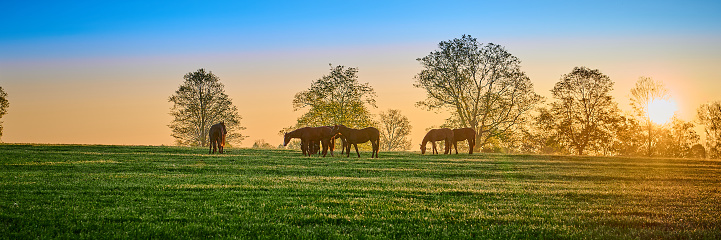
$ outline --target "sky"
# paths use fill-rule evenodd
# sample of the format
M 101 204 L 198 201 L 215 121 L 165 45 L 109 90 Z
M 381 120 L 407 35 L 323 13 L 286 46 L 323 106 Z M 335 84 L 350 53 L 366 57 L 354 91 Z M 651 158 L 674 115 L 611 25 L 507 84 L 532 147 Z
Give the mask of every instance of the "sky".
M 499 44 L 522 61 L 521 68 L 530 78 L 537 93 L 551 100 L 550 91 L 563 74 L 569 73 L 576 65 L 597 69 L 615 81 L 613 94 L 621 109 L 628 111 L 629 92 L 640 76 L 662 81 L 677 104 L 679 117 L 692 122 L 699 104 L 721 100 L 721 6 L 720 1 L 311 1 L 15 1 L 2 3 L 3 12 L 0 16 L 0 85 L 8 95 L 10 107 L 3 119 L 3 143 L 111 144 L 134 145 L 172 145 L 174 141 L 169 128 L 171 103 L 167 100 L 183 81 L 183 75 L 204 67 L 218 76 L 242 116 L 241 125 L 248 128 L 241 133 L 248 136 L 241 146 L 249 147 L 260 138 L 275 146 L 283 143 L 278 131 L 293 124 L 306 109 L 294 111 L 291 104 L 294 94 L 309 88 L 311 83 L 330 72 L 329 64 L 359 68 L 359 82 L 367 82 L 375 89 L 378 108 L 370 109 L 373 114 L 397 108 L 409 118 L 413 129 L 410 137 L 416 147 L 429 127 L 441 125 L 448 116 L 447 112 L 429 112 L 414 105 L 425 98 L 424 90 L 413 87 L 414 77 L 422 68 L 416 60 L 437 49 L 439 42 L 470 35 L 485 43 Z

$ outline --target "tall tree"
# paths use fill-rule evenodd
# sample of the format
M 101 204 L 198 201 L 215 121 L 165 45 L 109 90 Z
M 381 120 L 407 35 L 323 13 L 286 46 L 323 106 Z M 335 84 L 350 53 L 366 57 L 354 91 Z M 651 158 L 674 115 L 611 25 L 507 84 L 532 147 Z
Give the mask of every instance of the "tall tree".
M 446 109 L 452 113 L 449 122 L 457 127 L 467 127 L 474 128 L 477 133 L 477 148 L 483 146 L 492 138 L 497 138 L 509 133 L 515 125 L 524 119 L 524 115 L 536 105 L 542 101 L 542 97 L 534 92 L 533 85 L 524 72 L 520 70 L 520 60 L 506 51 L 502 46 L 490 43 L 485 45 L 468 35 L 464 35 L 460 38 L 440 42 L 437 49 L 424 57 L 416 59 L 421 63 L 423 68 L 416 78 L 415 87 L 425 89 L 427 94 L 426 100 L 418 102 L 417 105 L 432 110 Z
M 315 126 L 324 126 L 329 125 L 342 124 L 352 128 L 366 127 L 374 125 L 369 111 L 367 106 L 377 107 L 375 99 L 376 94 L 373 88 L 367 83 L 359 83 L 357 74 L 358 72 L 357 68 L 347 67 L 340 65 L 335 67 L 330 64 L 330 73 L 313 82 L 308 90 L 298 92 L 295 96 L 293 102 L 293 108 L 296 111 L 309 107 L 308 111 L 300 117 L 297 121 L 296 127 Z
M 698 108 L 697 112 L 697 116 L 700 123 L 704 128 L 706 139 L 706 143 L 707 155 L 711 158 L 721 158 L 721 101 L 716 101 L 709 103 L 703 104 Z
M 654 142 L 653 131 L 654 124 L 651 119 L 649 113 L 649 103 L 658 100 L 668 100 L 670 96 L 667 89 L 661 81 L 655 81 L 651 78 L 647 77 L 640 77 L 639 79 L 631 90 L 630 104 L 636 115 L 645 127 L 646 135 L 646 145 L 647 155 L 650 156 L 654 153 L 653 148 L 656 142 Z
M 407 117 L 401 114 L 400 110 L 390 109 L 385 112 L 380 113 L 380 134 L 381 149 L 384 151 L 400 151 L 409 149 L 411 144 L 410 140 L 406 137 L 410 134 L 412 127 Z
M 170 114 L 175 118 L 169 126 L 172 131 L 172 136 L 176 138 L 177 145 L 198 146 L 207 146 L 208 142 L 208 133 L 209 129 L 212 125 L 222 121 L 224 122 L 228 132 L 226 141 L 231 144 L 235 143 L 240 144 L 243 138 L 239 131 L 245 129 L 240 124 L 241 117 L 238 113 L 237 107 L 233 105 L 231 100 L 224 90 L 224 86 L 216 75 L 202 68 L 194 72 L 187 73 L 184 77 L 184 82 L 173 95 L 169 97 L 169 102 L 173 103 Z
M 552 113 L 557 120 L 557 128 L 564 141 L 579 155 L 583 155 L 588 147 L 599 147 L 610 142 L 612 137 L 612 124 L 619 119 L 619 110 L 610 93 L 613 88 L 613 83 L 609 77 L 603 74 L 597 69 L 593 70 L 585 67 L 575 67 L 571 73 L 563 75 L 551 91 L 555 101 L 551 103 Z
M 9 102 L 7 99 L 7 93 L 2 89 L 4 88 L 0 87 L 0 118 L 2 118 L 6 113 L 7 115 L 7 110 L 9 107 Z M 0 121 L 0 143 L 3 131 L 2 121 Z

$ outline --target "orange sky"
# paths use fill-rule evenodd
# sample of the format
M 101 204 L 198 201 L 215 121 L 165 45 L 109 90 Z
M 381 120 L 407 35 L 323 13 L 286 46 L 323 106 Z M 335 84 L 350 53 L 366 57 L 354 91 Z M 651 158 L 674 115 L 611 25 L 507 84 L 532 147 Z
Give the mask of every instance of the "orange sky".
M 412 87 L 413 78 L 421 69 L 415 58 L 423 56 L 437 47 L 435 42 L 421 44 L 386 46 L 365 46 L 353 49 L 310 49 L 291 52 L 251 52 L 147 58 L 84 58 L 59 61 L 35 61 L 4 63 L 3 78 L 13 80 L 2 82 L 11 103 L 9 114 L 4 117 L 3 142 L 159 145 L 173 145 L 173 139 L 167 126 L 171 119 L 168 113 L 171 106 L 167 99 L 183 81 L 182 75 L 200 68 L 207 68 L 220 77 L 243 118 L 241 124 L 247 128 L 242 134 L 250 136 L 243 143 L 243 147 L 250 147 L 256 139 L 263 139 L 274 145 L 281 144 L 282 138 L 276 134 L 281 128 L 292 125 L 301 112 L 293 112 L 291 102 L 294 94 L 309 87 L 310 83 L 328 72 L 328 63 L 340 64 L 359 68 L 359 81 L 369 83 L 376 89 L 378 106 L 373 114 L 391 108 L 400 109 L 410 120 L 414 128 L 411 137 L 415 149 L 428 127 L 441 124 L 448 114 L 430 112 L 417 108 L 414 103 L 425 98 L 423 90 Z M 628 95 L 639 76 L 649 76 L 666 83 L 671 95 L 678 103 L 680 116 L 687 121 L 694 119 L 696 109 L 700 104 L 721 99 L 716 91 L 721 88 L 720 73 L 713 68 L 721 62 L 721 52 L 717 49 L 694 49 L 694 46 L 711 45 L 703 40 L 684 49 L 660 52 L 656 49 L 668 49 L 676 44 L 676 40 L 658 41 L 650 47 L 644 40 L 569 40 L 565 42 L 551 41 L 503 40 L 496 41 L 523 61 L 522 68 L 530 77 L 538 93 L 550 98 L 549 91 L 562 75 L 568 73 L 575 66 L 586 66 L 599 69 L 616 82 L 614 95 L 621 108 L 628 110 Z

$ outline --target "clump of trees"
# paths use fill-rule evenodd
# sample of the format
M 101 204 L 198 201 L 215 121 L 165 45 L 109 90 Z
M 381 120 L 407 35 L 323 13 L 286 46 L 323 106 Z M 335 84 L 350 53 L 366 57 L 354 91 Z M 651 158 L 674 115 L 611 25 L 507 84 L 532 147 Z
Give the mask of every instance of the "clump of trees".
M 713 158 L 721 158 L 721 101 L 716 101 L 710 103 L 704 104 L 699 107 L 697 111 L 699 123 L 703 126 L 706 138 L 706 144 L 707 151 L 706 156 Z
M 427 98 L 416 105 L 431 110 L 445 110 L 450 114 L 443 127 L 470 127 L 476 129 L 478 146 L 485 151 L 554 154 L 648 156 L 683 157 L 704 157 L 721 158 L 721 102 L 705 104 L 698 109 L 698 124 L 704 127 L 706 139 L 703 144 L 693 122 L 686 122 L 675 116 L 667 123 L 654 123 L 649 115 L 649 102 L 667 100 L 671 97 L 662 82 L 641 76 L 630 94 L 631 113 L 622 113 L 612 96 L 614 81 L 599 70 L 586 67 L 574 67 L 569 74 L 563 74 L 551 91 L 553 97 L 548 104 L 544 104 L 544 99 L 534 92 L 530 79 L 520 69 L 520 60 L 509 53 L 500 45 L 479 43 L 472 36 L 464 35 L 462 37 L 439 43 L 439 49 L 418 60 L 423 68 L 416 78 L 415 87 L 426 90 Z

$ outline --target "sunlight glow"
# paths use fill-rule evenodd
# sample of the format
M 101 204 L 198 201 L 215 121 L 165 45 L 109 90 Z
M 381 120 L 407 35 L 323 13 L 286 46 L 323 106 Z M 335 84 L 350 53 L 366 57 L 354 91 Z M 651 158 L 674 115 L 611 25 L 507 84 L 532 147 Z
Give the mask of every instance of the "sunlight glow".
M 663 99 L 653 99 L 649 100 L 648 107 L 648 113 L 649 119 L 653 122 L 657 124 L 664 124 L 668 122 L 673 116 L 677 110 L 677 106 L 676 102 L 670 99 L 669 100 Z

